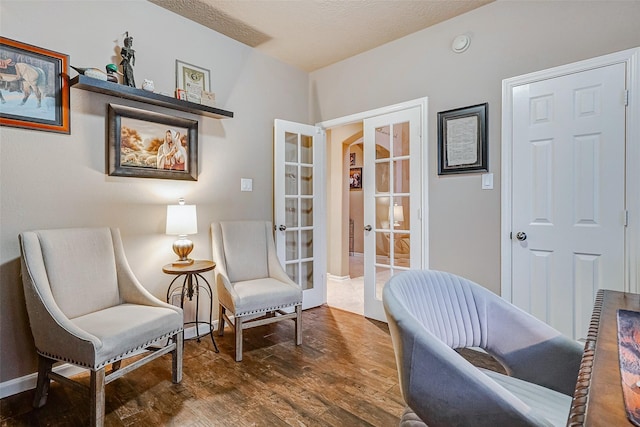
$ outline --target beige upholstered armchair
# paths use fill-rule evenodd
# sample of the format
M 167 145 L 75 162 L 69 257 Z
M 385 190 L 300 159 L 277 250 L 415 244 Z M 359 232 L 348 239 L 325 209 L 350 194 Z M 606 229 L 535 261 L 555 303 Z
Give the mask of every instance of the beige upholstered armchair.
M 51 378 L 69 385 L 81 385 L 52 371 L 52 364 L 57 361 L 64 361 L 90 370 L 91 425 L 101 426 L 104 421 L 105 385 L 136 368 L 167 353 L 172 352 L 173 383 L 180 383 L 182 375 L 182 339 L 183 317 L 181 309 L 162 302 L 150 294 L 136 279 L 127 262 L 118 229 L 105 228 L 80 228 L 70 229 L 44 230 L 25 232 L 20 235 L 22 277 L 29 320 L 39 358 L 38 378 L 34 406 L 39 407 L 45 405 Z M 145 349 L 150 350 L 150 354 L 121 368 L 121 361 Z M 111 364 L 113 369 L 105 375 L 105 368 Z
M 216 286 L 220 307 L 218 334 L 223 335 L 225 321 L 229 323 L 235 332 L 236 361 L 242 361 L 242 330 L 287 319 L 294 319 L 296 344 L 300 345 L 302 341 L 301 319 L 302 293 L 301 287 L 289 278 L 277 258 L 271 223 L 263 221 L 232 221 L 230 222 L 214 222 L 211 226 L 213 254 L 215 263 Z M 289 314 L 282 309 L 295 306 L 295 312 Z M 233 321 L 227 316 L 227 310 L 233 314 Z

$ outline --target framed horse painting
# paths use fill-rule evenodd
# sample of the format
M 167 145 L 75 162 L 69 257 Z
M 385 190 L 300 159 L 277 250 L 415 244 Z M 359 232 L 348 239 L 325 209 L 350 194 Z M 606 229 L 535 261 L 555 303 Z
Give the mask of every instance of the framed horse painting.
M 45 131 L 70 134 L 68 69 L 68 55 L 63 54 L 10 39 L 0 36 L 0 126 L 6 126 Z

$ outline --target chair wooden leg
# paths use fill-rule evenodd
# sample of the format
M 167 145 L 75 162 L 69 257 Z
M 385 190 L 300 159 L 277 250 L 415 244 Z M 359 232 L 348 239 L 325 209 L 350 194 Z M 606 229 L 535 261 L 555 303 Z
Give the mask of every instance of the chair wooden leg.
M 38 373 L 36 391 L 33 402 L 33 408 L 39 408 L 45 405 L 47 400 L 50 383 L 50 379 L 49 374 L 52 370 L 52 366 L 55 361 L 40 355 L 38 357 Z
M 174 335 L 173 339 L 176 346 L 172 353 L 172 383 L 176 384 L 180 383 L 182 379 L 183 352 L 183 332 Z
M 295 329 L 296 341 L 296 345 L 301 345 L 302 343 L 302 314 L 301 305 L 297 305 L 299 306 L 296 306 L 296 310 Z
M 90 407 L 91 405 L 90 423 L 92 427 L 101 427 L 104 425 L 105 411 L 105 367 L 96 371 L 91 370 L 90 379 Z
M 121 365 L 121 360 L 118 361 L 113 363 L 112 364 L 112 372 L 114 372 L 120 369 Z
M 223 336 L 224 330 L 224 323 L 225 323 L 224 319 L 224 315 L 226 311 L 226 309 L 221 305 L 219 305 L 219 309 L 218 330 L 218 336 Z
M 236 353 L 235 360 L 238 362 L 242 361 L 242 346 L 243 342 L 242 335 L 242 318 L 237 316 L 236 315 L 235 320 L 235 343 Z

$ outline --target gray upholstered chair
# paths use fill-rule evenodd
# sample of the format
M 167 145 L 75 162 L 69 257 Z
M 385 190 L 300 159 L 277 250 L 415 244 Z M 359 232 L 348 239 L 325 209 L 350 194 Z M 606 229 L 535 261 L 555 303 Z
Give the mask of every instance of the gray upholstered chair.
M 409 407 L 402 416 L 401 426 L 508 426 L 541 426 L 566 425 L 582 354 L 582 346 L 484 288 L 466 279 L 447 273 L 435 271 L 408 271 L 393 276 L 386 284 L 383 291 L 383 301 L 394 347 L 402 395 Z M 509 376 L 476 368 L 453 350 L 465 347 L 478 347 L 485 350 L 503 365 Z
M 213 257 L 216 263 L 215 276 L 217 293 L 220 305 L 218 331 L 219 335 L 223 335 L 225 320 L 235 330 L 235 361 L 242 361 L 242 330 L 287 319 L 293 319 L 295 323 L 295 340 L 297 345 L 302 344 L 302 288 L 290 279 L 279 262 L 275 248 L 271 223 L 263 221 L 228 221 L 226 222 L 214 222 L 211 226 Z M 285 312 L 285 308 L 295 308 L 294 312 Z M 233 321 L 228 317 L 227 310 L 233 314 Z
M 22 277 L 29 320 L 39 358 L 37 387 L 33 405 L 38 408 L 45 405 L 51 378 L 69 385 L 81 385 L 77 382 L 53 372 L 51 367 L 55 361 L 67 362 L 90 370 L 91 425 L 102 425 L 104 421 L 105 398 L 104 389 L 105 385 L 136 368 L 167 353 L 172 352 L 173 383 L 180 383 L 182 375 L 182 341 L 183 317 L 181 309 L 165 303 L 152 296 L 136 279 L 127 262 L 118 229 L 105 228 L 75 228 L 24 232 L 19 237 L 21 249 Z M 122 359 L 139 354 L 144 348 L 152 352 L 138 360 L 120 368 Z M 106 374 L 106 367 L 111 364 L 113 368 Z

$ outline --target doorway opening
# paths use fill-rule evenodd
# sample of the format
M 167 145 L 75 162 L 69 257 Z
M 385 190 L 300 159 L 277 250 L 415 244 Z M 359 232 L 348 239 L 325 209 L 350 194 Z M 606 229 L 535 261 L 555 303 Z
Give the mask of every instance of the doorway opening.
M 322 210 L 326 232 L 322 249 L 325 261 L 324 301 L 330 305 L 359 313 L 371 319 L 386 322 L 382 301 L 382 287 L 390 276 L 403 270 L 426 267 L 428 258 L 427 173 L 427 149 L 422 135 L 426 135 L 427 111 L 427 97 L 322 122 L 316 124 L 317 132 L 323 132 L 325 144 L 322 178 L 324 201 Z M 361 203 L 362 207 L 359 213 L 353 207 Z M 347 302 L 355 304 L 348 307 Z
M 342 188 L 342 192 L 330 191 L 328 195 L 328 220 L 331 239 L 338 239 L 343 242 L 346 240 L 347 257 L 345 263 L 344 254 L 336 254 L 330 262 L 329 271 L 327 275 L 327 305 L 364 316 L 364 242 L 363 235 L 364 219 L 363 176 L 362 172 L 364 165 L 363 134 L 363 121 L 331 129 L 327 133 L 328 142 L 327 171 L 328 183 L 327 188 L 337 188 Z M 337 198 L 341 199 L 343 210 L 332 209 L 337 203 Z

